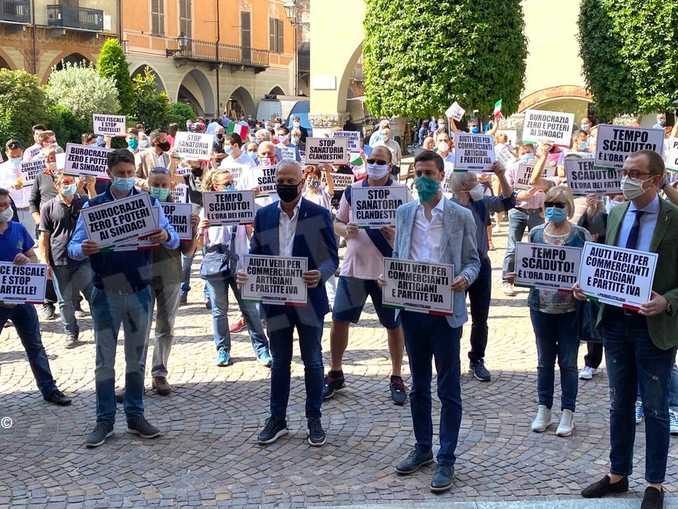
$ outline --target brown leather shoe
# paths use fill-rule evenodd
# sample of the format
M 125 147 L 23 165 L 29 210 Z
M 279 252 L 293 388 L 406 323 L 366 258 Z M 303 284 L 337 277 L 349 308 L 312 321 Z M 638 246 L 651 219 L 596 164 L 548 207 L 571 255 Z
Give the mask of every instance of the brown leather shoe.
M 152 379 L 152 386 L 158 394 L 162 396 L 166 396 L 170 395 L 171 391 L 171 387 L 164 376 L 154 376 Z

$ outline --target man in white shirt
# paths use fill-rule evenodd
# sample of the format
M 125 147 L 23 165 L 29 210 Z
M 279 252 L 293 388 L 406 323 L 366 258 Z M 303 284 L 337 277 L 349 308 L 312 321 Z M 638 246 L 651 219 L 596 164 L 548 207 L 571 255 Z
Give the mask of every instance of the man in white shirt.
M 41 153 L 42 147 L 39 141 L 40 136 L 46 129 L 44 125 L 40 124 L 37 124 L 32 127 L 32 129 L 34 144 L 29 147 L 24 151 L 23 156 L 23 161 L 28 162 Z
M 377 146 L 382 145 L 386 146 L 391 152 L 392 156 L 392 160 L 391 165 L 399 170 L 402 157 L 402 152 L 400 146 L 397 142 L 393 140 L 390 128 L 386 128 L 381 130 L 382 136 L 382 140 L 380 143 L 373 145 L 373 149 Z
M 0 188 L 8 189 L 17 209 L 17 214 L 20 222 L 32 236 L 35 234 L 35 222 L 30 212 L 29 205 L 29 201 L 31 193 L 31 186 L 27 187 L 23 186 L 20 180 L 22 176 L 21 169 L 23 150 L 18 140 L 10 139 L 5 143 L 5 153 L 8 159 L 4 163 L 0 164 Z

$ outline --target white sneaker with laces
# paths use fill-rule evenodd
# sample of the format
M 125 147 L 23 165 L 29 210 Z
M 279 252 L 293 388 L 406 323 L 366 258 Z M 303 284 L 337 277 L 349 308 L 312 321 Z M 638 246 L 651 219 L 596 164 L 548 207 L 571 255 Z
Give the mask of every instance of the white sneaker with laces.
M 542 433 L 546 431 L 552 424 L 551 419 L 551 410 L 544 405 L 539 405 L 538 408 L 537 414 L 531 424 L 531 428 L 533 432 Z
M 580 370 L 579 375 L 579 379 L 586 380 L 591 380 L 596 373 L 597 375 L 597 370 L 594 368 L 587 366 L 586 366 Z
M 675 410 L 669 409 L 670 434 L 673 435 L 678 435 L 678 414 Z
M 568 409 L 564 409 L 562 412 L 560 422 L 558 426 L 556 431 L 556 435 L 560 437 L 568 437 L 572 435 L 575 426 L 574 421 L 574 412 Z
M 635 421 L 636 425 L 640 424 L 642 422 L 644 415 L 644 411 L 642 403 L 642 401 L 638 400 L 637 400 L 635 404 Z
M 514 287 L 514 285 L 507 281 L 502 282 L 502 289 L 503 293 L 507 296 L 514 296 L 516 295 L 516 291 Z

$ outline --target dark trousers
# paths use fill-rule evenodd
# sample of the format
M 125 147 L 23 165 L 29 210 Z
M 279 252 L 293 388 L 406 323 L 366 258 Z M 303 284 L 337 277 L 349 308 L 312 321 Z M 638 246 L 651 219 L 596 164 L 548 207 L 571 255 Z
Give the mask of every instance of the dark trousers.
M 57 388 L 51 372 L 48 359 L 42 342 L 38 317 L 33 304 L 22 304 L 14 306 L 0 306 L 0 332 L 9 318 L 12 320 L 24 348 L 37 385 L 43 397 L 47 397 Z
M 585 362 L 585 366 L 597 369 L 600 365 L 602 361 L 603 353 L 603 345 L 601 342 L 597 342 L 589 341 L 587 344 L 587 353 L 584 358 Z
M 456 459 L 455 455 L 462 415 L 462 408 L 460 378 L 460 342 L 462 327 L 452 328 L 444 317 L 438 317 L 404 310 L 401 314 L 402 323 L 412 378 L 412 388 L 410 394 L 410 404 L 417 449 L 423 452 L 431 451 L 433 438 L 431 389 L 432 373 L 432 360 L 435 361 L 437 376 L 437 393 L 441 403 L 440 428 L 440 447 L 437 457 L 438 464 L 452 466 Z
M 618 475 L 627 476 L 631 474 L 636 426 L 634 412 L 637 390 L 639 386 L 645 416 L 646 446 L 645 478 L 648 483 L 664 483 L 670 441 L 669 426 L 669 401 L 671 374 L 676 349 L 661 350 L 653 344 L 648 332 L 646 318 L 637 315 L 629 316 L 618 310 L 606 311 L 602 329 L 610 390 L 610 433 L 611 449 L 610 454 L 611 472 Z
M 487 323 L 491 299 L 492 277 L 492 271 L 490 259 L 482 256 L 480 269 L 478 277 L 468 289 L 472 322 L 470 338 L 471 349 L 468 354 L 471 363 L 484 359 L 488 338 L 488 327 Z
M 305 409 L 307 418 L 320 418 L 324 377 L 321 340 L 323 331 L 322 324 L 315 326 L 311 326 L 301 323 L 296 310 L 290 308 L 286 313 L 286 317 L 277 316 L 268 322 L 268 331 L 270 350 L 272 357 L 270 411 L 272 417 L 284 419 L 286 417 L 291 381 L 291 364 L 293 353 L 293 337 L 295 326 L 299 337 L 299 345 L 305 373 L 306 404 Z

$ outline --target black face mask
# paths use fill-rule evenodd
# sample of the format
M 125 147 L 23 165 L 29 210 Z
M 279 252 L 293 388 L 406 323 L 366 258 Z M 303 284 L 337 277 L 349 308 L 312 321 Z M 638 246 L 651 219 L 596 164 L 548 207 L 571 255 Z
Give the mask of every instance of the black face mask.
M 169 151 L 171 147 L 169 142 L 165 141 L 167 142 L 161 142 L 156 144 L 156 146 L 160 148 L 161 150 L 165 152 Z
M 203 171 L 202 167 L 191 167 L 191 171 L 193 175 L 197 177 L 201 177 L 203 175 Z
M 224 135 L 222 134 L 217 134 L 216 137 L 217 139 L 222 140 L 224 137 Z
M 298 184 L 294 185 L 281 184 L 277 184 L 276 189 L 281 201 L 287 203 L 293 202 L 299 194 L 298 188 Z

